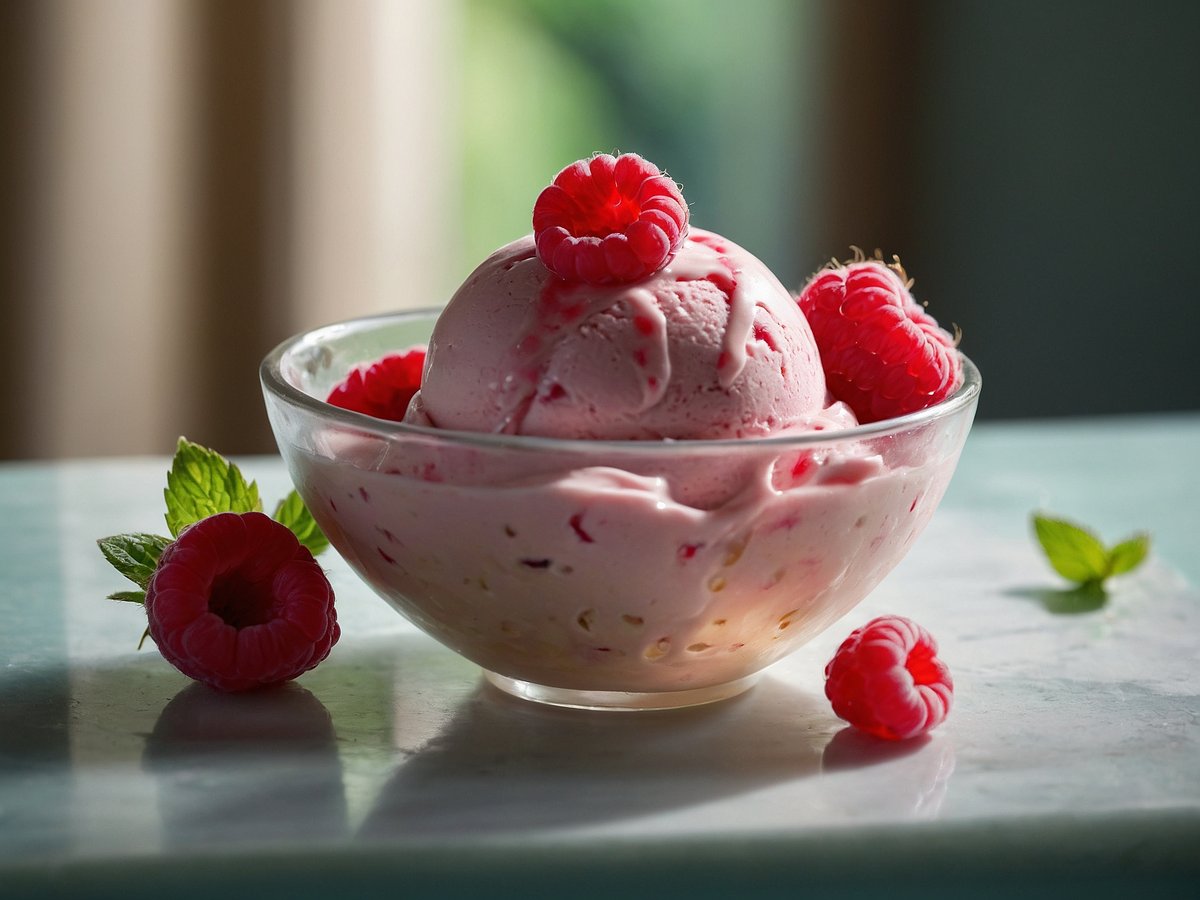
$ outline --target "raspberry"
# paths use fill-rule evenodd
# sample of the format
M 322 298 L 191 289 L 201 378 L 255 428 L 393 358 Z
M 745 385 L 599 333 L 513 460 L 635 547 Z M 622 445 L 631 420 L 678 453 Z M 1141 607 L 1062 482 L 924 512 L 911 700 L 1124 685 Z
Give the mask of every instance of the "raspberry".
M 825 691 L 837 715 L 859 729 L 885 739 L 902 740 L 917 736 L 937 726 L 945 719 L 952 703 L 953 683 L 948 668 L 936 656 L 937 644 L 926 630 L 910 620 L 896 616 L 883 616 L 875 619 L 852 632 L 839 648 L 825 670 Z
M 663 268 L 671 260 L 686 235 L 690 212 L 677 184 L 654 165 L 636 154 L 610 155 L 601 153 L 588 160 L 580 160 L 562 170 L 536 200 L 533 212 L 533 228 L 538 257 L 546 268 L 567 281 L 582 281 L 594 284 L 627 283 L 641 279 Z
M 835 399 L 846 402 L 864 424 L 924 409 L 950 396 L 962 383 L 962 363 L 953 338 L 914 300 L 898 260 L 892 268 L 877 259 L 858 259 L 845 265 L 819 271 L 803 289 L 797 300 L 813 331 L 830 391 Z
M 388 420 L 399 421 L 403 419 L 410 401 L 420 387 L 426 352 L 424 346 L 417 346 L 400 353 L 387 355 L 373 363 L 352 369 L 346 378 L 332 389 L 326 401 L 332 405 Z
M 188 527 L 163 551 L 145 594 L 150 634 L 164 657 L 182 673 L 224 691 L 242 691 L 288 681 L 322 662 L 340 635 L 330 583 L 312 556 L 287 527 L 258 512 L 215 514 Z

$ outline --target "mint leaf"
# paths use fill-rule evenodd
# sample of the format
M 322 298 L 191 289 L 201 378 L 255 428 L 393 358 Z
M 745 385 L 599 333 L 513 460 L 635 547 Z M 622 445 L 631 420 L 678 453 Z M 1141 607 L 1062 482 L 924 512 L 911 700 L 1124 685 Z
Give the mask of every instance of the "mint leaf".
M 188 441 L 181 437 L 167 479 L 167 486 L 164 492 L 167 506 L 166 519 L 171 534 L 177 537 L 185 527 L 211 515 L 226 512 L 244 513 L 263 509 L 255 482 L 247 483 L 238 468 L 214 451 Z
M 106 559 L 123 575 L 136 584 L 144 591 L 147 587 L 162 552 L 171 543 L 170 539 L 153 534 L 133 533 L 103 538 L 97 541 L 100 550 Z
M 123 591 L 111 593 L 106 597 L 110 600 L 132 602 L 140 604 L 144 604 L 146 595 L 145 591 Z
M 274 520 L 284 525 L 292 531 L 300 542 L 315 556 L 326 550 L 330 543 L 297 492 L 293 490 L 277 506 L 273 515 Z
M 1150 546 L 1149 534 L 1139 533 L 1109 548 L 1104 545 L 1094 532 L 1080 525 L 1061 519 L 1035 514 L 1033 520 L 1036 535 L 1052 566 L 1062 576 L 1078 584 L 1101 586 L 1107 578 L 1129 572 L 1138 567 L 1147 557 Z
M 1104 545 L 1094 533 L 1072 522 L 1035 514 L 1033 521 L 1037 537 L 1052 567 L 1063 577 L 1080 584 L 1102 581 L 1109 573 L 1109 562 L 1108 553 Z
M 1108 552 L 1108 575 L 1118 575 L 1126 573 L 1134 569 L 1142 563 L 1148 554 L 1150 546 L 1150 539 L 1148 534 L 1140 533 L 1115 545 Z

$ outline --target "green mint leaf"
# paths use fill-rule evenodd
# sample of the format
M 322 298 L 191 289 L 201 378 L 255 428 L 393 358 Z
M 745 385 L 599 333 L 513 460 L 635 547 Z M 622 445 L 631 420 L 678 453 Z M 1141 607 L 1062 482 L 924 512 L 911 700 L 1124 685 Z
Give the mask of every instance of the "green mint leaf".
M 284 525 L 292 531 L 300 542 L 315 556 L 326 550 L 330 543 L 297 492 L 293 490 L 277 506 L 273 515 L 274 520 Z
M 1126 573 L 1136 568 L 1145 560 L 1150 548 L 1150 539 L 1148 534 L 1140 533 L 1113 546 L 1108 552 L 1108 575 L 1118 575 Z
M 145 591 L 123 591 L 111 593 L 106 597 L 110 600 L 132 602 L 140 604 L 144 604 L 146 595 Z
M 180 438 L 164 492 L 167 506 L 166 520 L 171 534 L 177 537 L 185 527 L 211 515 L 226 512 L 242 513 L 263 510 L 255 482 L 247 483 L 238 468 L 214 451 Z
M 145 590 L 154 572 L 161 554 L 170 543 L 170 539 L 152 534 L 134 533 L 101 538 L 97 543 L 102 554 L 120 573 Z
M 1052 567 L 1066 579 L 1080 584 L 1102 581 L 1109 573 L 1109 558 L 1107 549 L 1094 533 L 1072 522 L 1035 514 L 1033 521 L 1037 537 Z

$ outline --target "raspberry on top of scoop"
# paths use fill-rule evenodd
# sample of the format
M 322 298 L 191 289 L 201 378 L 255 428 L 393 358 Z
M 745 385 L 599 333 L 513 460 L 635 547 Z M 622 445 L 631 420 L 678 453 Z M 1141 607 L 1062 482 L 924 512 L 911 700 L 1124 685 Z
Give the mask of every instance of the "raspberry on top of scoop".
M 863 424 L 922 410 L 954 394 L 963 381 L 962 360 L 956 348 L 956 340 L 911 296 L 911 282 L 896 258 L 891 265 L 879 259 L 866 259 L 860 252 L 846 264 L 835 263 L 814 275 L 796 298 L 814 334 L 830 391 L 835 398 L 848 404 Z
M 539 195 L 533 208 L 533 228 L 538 257 L 547 268 L 562 279 L 601 285 L 633 282 L 664 268 L 678 250 L 687 233 L 689 211 L 678 185 L 655 165 L 634 153 L 618 155 L 600 154 L 565 167 Z

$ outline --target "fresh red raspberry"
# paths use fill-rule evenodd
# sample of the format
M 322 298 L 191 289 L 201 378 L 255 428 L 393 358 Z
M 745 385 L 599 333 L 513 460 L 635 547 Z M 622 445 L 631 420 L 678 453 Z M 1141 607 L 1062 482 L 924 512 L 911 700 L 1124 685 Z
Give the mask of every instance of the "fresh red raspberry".
M 837 715 L 859 729 L 885 739 L 904 740 L 924 733 L 940 724 L 949 712 L 953 695 L 953 683 L 948 668 L 936 655 L 937 643 L 924 628 L 903 617 L 884 615 L 851 632 L 825 668 L 825 691 Z
M 258 512 L 215 514 L 188 527 L 162 553 L 145 595 L 150 634 L 165 659 L 186 675 L 224 691 L 242 691 L 288 681 L 322 662 L 340 635 L 331 587 L 322 569 L 287 527 Z
M 670 261 L 686 236 L 690 212 L 677 184 L 650 162 L 635 154 L 611 155 L 601 153 L 588 160 L 580 160 L 562 170 L 536 200 L 533 212 L 533 228 L 538 257 L 546 267 L 564 280 L 603 284 L 632 282 L 658 271 Z
M 426 347 L 417 346 L 400 353 L 387 355 L 375 362 L 354 368 L 342 382 L 335 386 L 328 396 L 326 401 L 332 405 L 388 420 L 399 421 L 403 419 L 410 401 L 420 387 L 426 352 Z
M 952 337 L 912 297 L 908 280 L 897 262 L 893 268 L 876 259 L 862 259 L 817 273 L 803 289 L 797 300 L 813 331 L 831 394 L 848 404 L 862 423 L 877 421 L 924 409 L 950 396 L 962 383 L 962 361 Z

